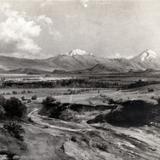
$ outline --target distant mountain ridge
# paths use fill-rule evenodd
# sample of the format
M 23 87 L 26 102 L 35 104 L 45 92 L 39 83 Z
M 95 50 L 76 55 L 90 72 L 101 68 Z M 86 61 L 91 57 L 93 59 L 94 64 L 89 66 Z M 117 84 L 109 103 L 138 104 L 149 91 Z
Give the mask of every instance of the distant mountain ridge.
M 129 59 L 121 58 L 104 58 L 96 56 L 83 50 L 77 49 L 76 49 L 67 53 L 58 55 L 54 57 L 38 60 L 40 59 L 30 59 L 18 58 L 12 57 L 0 56 L 0 72 L 21 73 L 35 73 L 39 74 L 54 72 L 58 73 L 58 72 L 62 73 L 71 72 L 82 72 L 80 73 L 87 72 L 95 73 L 116 72 L 140 71 L 148 70 L 149 69 L 156 70 L 160 70 L 160 58 L 158 54 L 151 50 L 146 50 L 134 57 Z
M 146 50 L 142 52 L 142 53 L 137 56 L 136 56 L 133 58 L 129 60 L 140 65 L 144 70 L 147 69 L 154 69 L 156 70 L 160 69 L 160 56 L 156 53 L 153 51 L 149 49 L 150 50 Z

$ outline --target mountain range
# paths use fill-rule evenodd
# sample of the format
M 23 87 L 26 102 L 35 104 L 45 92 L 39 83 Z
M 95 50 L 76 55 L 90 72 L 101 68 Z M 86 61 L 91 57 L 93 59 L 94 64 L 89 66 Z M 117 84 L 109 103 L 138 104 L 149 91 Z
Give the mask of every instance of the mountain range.
M 134 57 L 129 59 L 123 58 L 105 58 L 96 56 L 83 50 L 77 49 L 76 49 L 67 53 L 58 55 L 57 56 L 46 59 L 29 59 L 10 57 L 4 56 L 0 56 L 0 72 L 2 73 L 6 72 L 13 73 L 25 73 L 30 74 L 51 73 L 60 73 L 73 72 L 84 73 L 88 72 L 95 73 L 116 72 L 140 71 L 144 71 L 149 69 L 156 70 L 160 70 L 160 58 L 158 54 L 153 51 L 149 49 L 146 50 Z

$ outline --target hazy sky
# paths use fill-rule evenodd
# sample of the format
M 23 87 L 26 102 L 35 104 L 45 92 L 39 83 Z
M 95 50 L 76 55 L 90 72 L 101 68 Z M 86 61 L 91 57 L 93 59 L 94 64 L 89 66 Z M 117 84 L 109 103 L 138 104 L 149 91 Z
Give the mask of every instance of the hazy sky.
M 0 0 L 0 53 L 7 56 L 14 56 L 32 58 L 43 58 L 53 56 L 62 53 L 64 53 L 77 48 L 91 52 L 96 55 L 104 57 L 129 57 L 138 54 L 146 49 L 151 49 L 160 54 L 160 0 L 62 0 Z

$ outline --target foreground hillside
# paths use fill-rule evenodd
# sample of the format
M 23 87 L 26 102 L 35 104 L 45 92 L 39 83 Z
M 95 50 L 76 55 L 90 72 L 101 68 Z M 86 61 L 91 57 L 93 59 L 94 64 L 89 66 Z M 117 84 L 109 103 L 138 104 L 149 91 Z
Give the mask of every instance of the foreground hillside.
M 37 93 L 37 98 L 28 101 L 31 95 L 26 94 L 27 100 L 23 99 L 23 103 L 26 103 L 27 110 L 25 120 L 18 122 L 24 128 L 23 139 L 18 139 L 4 130 L 4 125 L 8 119 L 4 120 L 0 120 L 0 158 L 2 159 L 12 157 L 12 159 L 27 160 L 118 160 L 159 160 L 160 156 L 159 117 L 154 111 L 159 114 L 159 103 L 158 99 L 160 94 L 160 84 L 153 84 L 155 85 L 145 86 L 144 87 L 125 90 L 107 89 L 92 90 L 86 89 L 80 89 L 80 92 L 76 92 L 72 94 L 63 95 L 64 91 L 65 90 L 59 89 L 50 90 L 44 89 Z M 51 92 L 55 94 L 55 98 L 46 98 L 46 95 L 51 95 Z M 148 91 L 148 87 L 153 89 L 152 91 Z M 141 106 L 139 107 L 134 107 L 135 104 Z M 9 94 L 4 96 L 9 98 Z M 137 124 L 130 123 L 135 121 Z M 15 96 L 20 97 L 17 93 Z M 128 103 L 130 108 L 128 111 Z M 129 124 L 128 118 L 131 120 Z M 7 106 L 4 103 L 5 109 Z M 115 124 L 113 120 L 117 121 Z

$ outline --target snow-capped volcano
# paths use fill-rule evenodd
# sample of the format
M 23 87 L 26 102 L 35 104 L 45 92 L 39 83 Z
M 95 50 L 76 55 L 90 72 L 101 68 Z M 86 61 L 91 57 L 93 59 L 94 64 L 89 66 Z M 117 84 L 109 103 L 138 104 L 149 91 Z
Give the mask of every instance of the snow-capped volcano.
M 72 50 L 69 52 L 65 54 L 71 56 L 82 55 L 91 55 L 92 56 L 94 54 L 90 53 L 89 53 L 83 50 L 79 49 L 76 49 Z
M 160 62 L 159 64 L 160 60 L 160 57 L 157 53 L 150 49 L 148 49 L 142 52 L 142 53 L 135 57 L 131 59 L 131 61 L 140 66 L 144 69 L 154 69 L 156 70 L 160 68 Z
M 142 62 L 145 61 L 150 61 L 156 59 L 158 56 L 159 55 L 155 52 L 149 49 L 147 50 L 146 50 L 139 55 Z
M 141 62 L 145 62 L 154 61 L 158 60 L 156 59 L 160 57 L 159 56 L 157 53 L 150 49 L 146 49 L 148 50 L 145 50 L 140 54 L 136 56 L 133 58 L 131 59 L 135 61 L 135 60 Z

